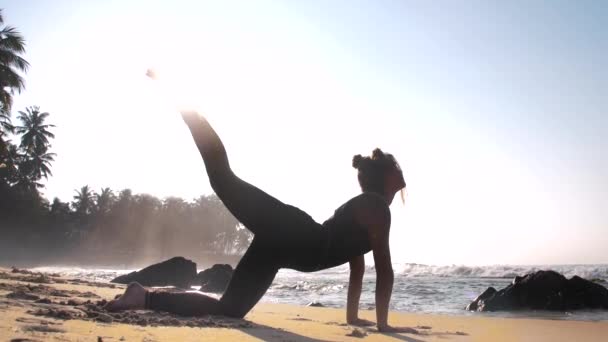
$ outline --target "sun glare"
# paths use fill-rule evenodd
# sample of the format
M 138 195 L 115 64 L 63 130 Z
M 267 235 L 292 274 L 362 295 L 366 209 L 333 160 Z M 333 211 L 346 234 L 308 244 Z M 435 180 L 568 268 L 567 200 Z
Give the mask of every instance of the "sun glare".
M 155 93 L 164 99 L 155 99 L 166 102 L 170 107 L 174 107 L 178 111 L 196 111 L 201 112 L 203 108 L 197 96 L 197 82 L 191 78 L 185 73 L 175 71 L 175 72 L 160 71 L 155 68 L 149 68 L 146 72 L 146 74 L 156 85 L 158 89 Z

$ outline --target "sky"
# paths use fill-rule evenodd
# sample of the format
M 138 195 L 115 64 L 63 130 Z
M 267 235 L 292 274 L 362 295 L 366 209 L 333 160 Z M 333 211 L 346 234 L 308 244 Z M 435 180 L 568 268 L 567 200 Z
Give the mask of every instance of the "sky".
M 36 104 L 49 113 L 56 137 L 51 148 L 57 155 L 44 195 L 70 201 L 80 186 L 124 188 L 161 197 L 178 196 L 188 199 L 212 193 L 201 158 L 177 110 L 179 105 L 200 109 L 222 137 L 235 173 L 279 199 L 306 211 L 322 223 L 337 207 L 360 192 L 351 163 L 353 154 L 369 154 L 376 146 L 395 155 L 403 168 L 408 190 L 404 204 L 397 197 L 392 206 L 391 248 L 394 261 L 433 264 L 575 264 L 608 263 L 608 139 L 608 3 L 604 1 L 248 1 L 0 1 L 6 23 L 17 27 L 25 35 L 30 69 L 26 76 L 26 90 L 15 98 L 15 111 Z M 144 76 L 147 68 L 155 67 L 165 82 L 152 82 Z

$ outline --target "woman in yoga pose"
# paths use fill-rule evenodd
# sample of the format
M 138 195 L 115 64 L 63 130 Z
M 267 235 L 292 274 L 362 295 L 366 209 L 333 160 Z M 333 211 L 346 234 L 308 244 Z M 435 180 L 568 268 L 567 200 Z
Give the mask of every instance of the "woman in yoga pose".
M 361 194 L 349 200 L 335 211 L 334 215 L 322 224 L 315 222 L 309 215 L 295 207 L 285 204 L 254 186 L 238 178 L 231 170 L 225 149 L 220 139 L 206 119 L 194 112 L 182 112 L 182 117 L 189 128 L 203 159 L 212 188 L 230 212 L 247 228 L 254 234 L 252 243 L 240 261 L 224 294 L 219 300 L 199 293 L 173 293 L 158 291 L 149 291 L 137 283 L 130 284 L 123 295 L 107 305 L 107 310 L 147 309 L 165 311 L 188 316 L 215 314 L 237 317 L 244 317 L 266 292 L 280 268 L 288 268 L 308 272 L 329 268 L 350 262 L 350 275 L 347 299 L 347 323 L 355 325 L 370 325 L 374 323 L 358 318 L 358 309 L 364 271 L 364 254 L 372 250 L 377 276 L 375 293 L 377 326 L 380 331 L 412 332 L 412 328 L 395 328 L 388 325 L 387 318 L 394 277 L 389 246 L 389 234 L 391 218 L 389 207 L 396 193 L 405 188 L 405 183 L 401 169 L 393 156 L 375 148 L 371 157 L 354 156 L 352 163 L 358 171 L 358 179 L 362 190 Z

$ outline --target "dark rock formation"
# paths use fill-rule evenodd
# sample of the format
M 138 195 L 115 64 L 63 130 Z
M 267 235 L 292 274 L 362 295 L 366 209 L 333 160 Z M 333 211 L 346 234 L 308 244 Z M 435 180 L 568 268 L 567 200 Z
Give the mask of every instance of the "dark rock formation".
M 196 277 L 195 284 L 197 283 L 201 285 L 200 291 L 207 292 L 220 293 L 224 291 L 228 285 L 232 276 L 233 270 L 231 266 L 227 264 L 215 264 L 210 268 L 200 272 Z
M 516 277 L 513 282 L 505 288 L 498 291 L 490 287 L 466 307 L 467 310 L 478 311 L 486 311 L 531 310 L 551 310 L 562 311 L 582 309 L 608 309 L 608 289 L 596 283 L 575 276 L 569 279 L 554 271 L 540 271 L 528 274 L 523 277 Z
M 494 295 L 497 291 L 492 287 L 487 288 L 484 292 L 474 299 L 475 300 L 468 305 L 467 304 L 466 310 L 473 311 L 477 311 L 478 307 L 478 303 L 487 299 Z
M 313 307 L 324 307 L 326 306 L 319 302 L 311 302 L 306 305 L 306 306 Z
M 147 267 L 141 270 L 117 277 L 110 282 L 116 283 L 127 284 L 133 282 L 137 282 L 144 286 L 174 286 L 182 288 L 189 288 L 193 279 L 196 275 L 196 263 L 181 257 L 175 257 L 168 260 Z

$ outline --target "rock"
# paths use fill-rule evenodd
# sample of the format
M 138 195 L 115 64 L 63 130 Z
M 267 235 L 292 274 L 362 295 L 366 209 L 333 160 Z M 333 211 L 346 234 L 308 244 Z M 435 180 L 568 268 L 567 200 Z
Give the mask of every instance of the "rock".
M 484 300 L 490 297 L 496 293 L 497 291 L 493 287 L 489 287 L 481 294 L 472 301 L 465 309 L 469 311 L 476 311 L 478 308 L 479 301 Z
M 174 286 L 184 288 L 189 288 L 192 280 L 196 275 L 196 263 L 181 257 L 175 257 L 168 260 L 147 267 L 139 271 L 134 272 L 114 278 L 111 282 L 115 283 L 128 284 L 132 282 L 137 282 L 144 286 Z
M 40 299 L 40 297 L 34 294 L 30 293 L 20 290 L 13 292 L 6 295 L 7 298 L 14 299 L 30 300 L 35 301 Z
M 51 279 L 47 276 L 43 274 L 39 274 L 34 277 L 30 277 L 30 278 L 26 280 L 29 282 L 43 284 L 48 284 L 52 283 Z
M 493 288 L 489 288 L 466 307 L 467 310 L 478 311 L 530 310 L 550 310 L 563 311 L 581 309 L 608 309 L 608 289 L 599 284 L 575 276 L 569 279 L 554 271 L 540 271 L 528 274 L 523 277 L 516 277 L 512 283 L 503 289 L 497 291 Z
M 33 274 L 33 272 L 25 269 L 20 269 L 16 267 L 12 266 L 11 269 L 11 273 L 28 274 Z
M 359 338 L 362 338 L 368 335 L 367 334 L 365 331 L 355 328 L 349 333 L 345 335 L 348 336 L 355 337 Z
M 36 299 L 35 303 L 47 304 L 51 304 L 53 302 L 48 298 L 41 298 L 37 300 Z
M 70 299 L 67 301 L 67 305 L 74 306 L 78 306 L 83 304 L 83 301 L 76 299 Z
M 324 305 L 322 303 L 318 302 L 311 302 L 305 306 L 314 307 L 324 307 Z
M 94 319 L 97 321 L 105 323 L 112 323 L 113 321 L 113 317 L 109 315 L 103 313 L 99 313 L 99 315 Z
M 515 276 L 515 277 L 512 282 L 513 286 L 514 285 L 520 282 L 524 277 L 520 276 Z
M 233 270 L 231 266 L 227 264 L 215 264 L 210 268 L 200 272 L 196 277 L 196 283 L 201 285 L 200 291 L 207 292 L 220 293 L 224 291 L 228 285 L 232 276 Z
M 570 310 L 579 309 L 585 309 L 589 308 L 594 309 L 608 309 L 608 289 L 601 285 L 584 279 L 577 276 L 575 276 L 568 280 L 567 287 L 564 293 L 564 303 Z

